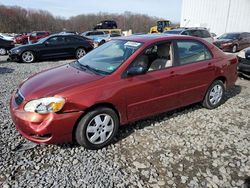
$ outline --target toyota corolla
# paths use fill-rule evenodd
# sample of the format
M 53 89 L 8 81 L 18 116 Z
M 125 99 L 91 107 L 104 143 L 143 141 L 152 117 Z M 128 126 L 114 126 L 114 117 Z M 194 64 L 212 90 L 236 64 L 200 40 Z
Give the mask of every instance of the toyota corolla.
M 118 38 L 102 45 L 75 62 L 45 71 L 37 74 L 24 81 L 11 96 L 10 105 L 11 115 L 18 131 L 26 138 L 37 143 L 54 144 L 75 141 L 79 144 L 90 149 L 98 149 L 110 144 L 117 133 L 119 126 L 144 118 L 194 103 L 201 102 L 205 108 L 212 109 L 218 107 L 222 103 L 225 90 L 233 86 L 237 79 L 237 66 L 238 62 L 235 56 L 225 54 L 213 45 L 201 39 L 187 36 L 149 35 L 138 35 L 124 38 Z

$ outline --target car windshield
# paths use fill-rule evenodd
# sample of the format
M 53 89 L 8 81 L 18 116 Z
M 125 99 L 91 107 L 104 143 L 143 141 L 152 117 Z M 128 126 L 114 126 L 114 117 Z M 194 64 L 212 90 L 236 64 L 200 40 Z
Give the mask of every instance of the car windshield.
M 183 31 L 181 30 L 169 30 L 167 31 L 163 32 L 166 34 L 179 34 Z
M 106 75 L 108 75 L 112 73 L 127 59 L 142 45 L 142 43 L 124 40 L 113 40 L 109 42 L 108 42 L 93 50 L 77 61 L 82 65 L 82 66 L 94 71 L 95 72 L 99 74 Z
M 241 34 L 233 33 L 226 33 L 224 34 L 217 39 L 238 39 L 240 35 Z

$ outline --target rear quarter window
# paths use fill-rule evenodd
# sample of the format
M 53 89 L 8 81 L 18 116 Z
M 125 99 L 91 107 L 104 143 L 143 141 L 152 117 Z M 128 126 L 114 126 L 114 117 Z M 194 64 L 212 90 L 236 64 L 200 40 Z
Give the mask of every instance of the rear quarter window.
M 199 42 L 193 41 L 177 41 L 177 52 L 179 60 L 179 64 L 182 65 L 193 63 L 207 60 L 212 59 L 212 55 L 205 45 Z

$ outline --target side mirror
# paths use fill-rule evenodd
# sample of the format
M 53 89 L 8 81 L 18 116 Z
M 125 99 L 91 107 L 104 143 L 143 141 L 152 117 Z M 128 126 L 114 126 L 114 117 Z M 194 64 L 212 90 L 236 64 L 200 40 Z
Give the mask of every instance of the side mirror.
M 240 37 L 238 39 L 239 41 L 243 39 L 244 38 Z
M 130 76 L 138 75 L 145 74 L 147 72 L 147 68 L 143 66 L 138 65 L 140 66 L 130 67 L 127 71 L 127 75 Z
M 46 47 L 47 46 L 50 44 L 49 41 L 45 41 L 44 43 Z

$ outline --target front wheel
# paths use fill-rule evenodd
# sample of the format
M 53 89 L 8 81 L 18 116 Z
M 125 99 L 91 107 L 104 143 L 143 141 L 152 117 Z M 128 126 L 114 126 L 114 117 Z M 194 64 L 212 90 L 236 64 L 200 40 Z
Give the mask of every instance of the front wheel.
M 33 52 L 29 51 L 24 51 L 26 52 L 23 52 L 21 56 L 22 62 L 27 63 L 31 63 L 35 61 L 35 57 Z
M 79 59 L 85 55 L 86 55 L 86 53 L 85 49 L 81 48 L 78 48 L 76 51 L 75 55 L 77 59 Z
M 87 113 L 80 121 L 77 126 L 75 134 L 75 138 L 78 144 L 88 149 L 98 149 L 102 148 L 107 145 L 110 144 L 117 133 L 119 125 L 119 119 L 116 113 L 116 112 L 109 108 L 104 107 L 100 107 L 93 110 Z
M 218 80 L 217 80 L 212 83 L 212 84 L 209 88 L 203 101 L 203 105 L 204 107 L 209 109 L 213 109 L 221 105 L 224 95 L 225 91 L 225 87 L 222 81 Z
M 0 55 L 5 55 L 7 52 L 8 51 L 4 48 L 0 48 Z

